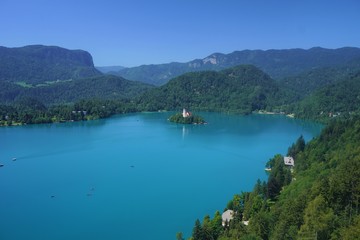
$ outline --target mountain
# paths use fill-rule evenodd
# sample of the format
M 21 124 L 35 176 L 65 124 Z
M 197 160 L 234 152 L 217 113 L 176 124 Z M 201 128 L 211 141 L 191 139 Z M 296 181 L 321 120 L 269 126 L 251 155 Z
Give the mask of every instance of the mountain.
M 336 49 L 328 49 L 317 47 L 306 50 L 302 49 L 272 50 L 250 50 L 236 51 L 230 54 L 214 53 L 202 59 L 198 59 L 185 63 L 173 63 L 153 65 L 144 65 L 136 67 L 128 68 L 118 71 L 116 74 L 127 79 L 140 81 L 160 86 L 164 84 L 173 78 L 187 72 L 211 70 L 220 70 L 242 64 L 249 64 L 254 65 L 271 76 L 273 79 L 278 79 L 299 74 L 317 68 L 334 66 L 342 64 L 356 58 L 360 58 L 360 48 L 347 47 Z
M 184 63 L 180 63 L 172 62 L 174 63 L 151 65 L 144 65 L 130 68 L 126 68 L 117 72 L 112 73 L 130 80 L 139 81 L 153 85 L 160 86 L 166 83 L 171 79 L 185 73 L 195 71 L 209 70 L 213 68 L 195 68 L 191 65 Z
M 293 90 L 295 92 L 301 97 L 304 97 L 322 88 L 335 83 L 340 82 L 346 79 L 360 71 L 360 58 L 358 58 L 344 64 L 339 65 L 330 67 L 325 67 L 313 69 L 295 76 L 287 77 L 278 81 L 283 86 Z
M 43 84 L 39 86 L 29 87 L 22 87 L 16 84 L 7 82 L 0 82 L 0 101 L 4 103 L 12 103 L 25 98 L 37 99 L 39 101 L 48 105 L 63 103 L 72 103 L 84 99 L 129 99 L 137 96 L 154 87 L 150 85 L 138 82 L 127 80 L 117 76 L 107 75 L 102 75 L 100 76 L 69 81 L 62 81 L 49 84 Z
M 110 74 L 115 73 L 121 70 L 125 69 L 125 67 L 121 66 L 96 66 L 96 69 L 105 74 Z
M 345 76 L 342 80 L 322 88 L 309 95 L 309 96 L 303 99 L 300 103 L 296 104 L 293 110 L 297 117 L 303 118 L 314 119 L 330 119 L 336 117 L 340 118 L 345 117 L 349 117 L 349 115 L 356 113 L 360 114 L 360 70 L 356 73 Z
M 286 92 L 279 88 L 277 82 L 269 77 L 269 76 L 257 68 L 251 65 L 242 65 L 220 71 L 207 71 L 186 73 L 171 80 L 165 85 L 147 92 L 138 100 L 138 105 L 140 109 L 153 111 L 162 110 L 176 110 L 184 108 L 188 108 L 194 110 L 219 111 L 228 111 L 244 113 L 249 113 L 255 110 L 274 110 L 275 107 L 285 104 L 288 99 Z
M 92 57 L 88 52 L 81 50 L 70 50 L 54 46 L 31 45 L 26 47 L 12 48 L 0 47 L 0 82 L 24 82 L 30 84 L 34 84 L 43 83 L 47 81 L 51 81 L 75 79 L 97 76 L 102 74 L 94 67 Z

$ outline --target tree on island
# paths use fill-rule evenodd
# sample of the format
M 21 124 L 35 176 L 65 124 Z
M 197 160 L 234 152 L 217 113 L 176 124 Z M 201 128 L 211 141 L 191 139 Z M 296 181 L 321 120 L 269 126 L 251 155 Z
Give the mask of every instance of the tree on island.
M 184 109 L 183 108 L 183 113 L 177 113 L 171 116 L 170 115 L 169 121 L 177 123 L 188 124 L 204 124 L 206 123 L 204 119 L 200 116 L 196 115 L 191 114 L 193 113 L 188 112 Z

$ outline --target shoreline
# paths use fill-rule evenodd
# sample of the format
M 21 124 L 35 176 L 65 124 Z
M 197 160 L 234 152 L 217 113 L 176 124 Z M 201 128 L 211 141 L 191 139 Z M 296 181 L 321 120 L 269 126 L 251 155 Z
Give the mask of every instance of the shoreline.
M 110 118 L 116 115 L 126 114 L 131 113 L 135 114 L 140 113 L 150 114 L 155 113 L 174 112 L 170 110 L 157 110 L 155 111 L 145 111 L 123 112 L 116 113 L 103 117 L 98 117 L 100 116 L 91 117 L 89 114 L 86 119 L 77 120 L 71 119 L 67 120 L 63 119 L 59 120 L 46 122 L 32 123 L 28 123 L 14 122 L 10 125 L 5 122 L 8 122 L 4 120 L 0 121 L 0 128 L 3 127 L 8 127 L 23 126 L 41 124 L 57 124 L 75 122 L 85 122 L 93 120 L 106 119 Z M 275 112 L 271 112 L 263 110 L 258 110 L 260 111 L 254 111 L 250 113 L 246 114 L 240 113 L 234 113 L 236 114 L 251 115 L 249 114 L 268 115 L 282 115 L 288 118 L 303 120 L 307 120 L 321 123 L 325 123 L 318 119 L 304 118 L 296 118 L 295 113 Z M 207 112 L 228 113 L 229 112 L 217 111 L 205 111 L 203 112 Z

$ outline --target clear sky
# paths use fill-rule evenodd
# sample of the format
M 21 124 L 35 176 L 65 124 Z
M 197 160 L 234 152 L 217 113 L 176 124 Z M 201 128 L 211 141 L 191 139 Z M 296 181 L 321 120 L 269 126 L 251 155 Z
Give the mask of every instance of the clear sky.
M 328 48 L 337 48 L 347 46 L 360 47 L 360 0 L 0 0 L 0 46 L 17 47 L 34 44 L 54 45 L 70 49 L 82 49 L 91 52 L 96 66 L 120 65 L 129 67 L 144 64 L 155 64 L 173 62 L 185 62 L 198 58 L 203 58 L 215 52 L 228 53 L 238 50 L 251 49 L 266 49 L 309 48 L 316 46 Z

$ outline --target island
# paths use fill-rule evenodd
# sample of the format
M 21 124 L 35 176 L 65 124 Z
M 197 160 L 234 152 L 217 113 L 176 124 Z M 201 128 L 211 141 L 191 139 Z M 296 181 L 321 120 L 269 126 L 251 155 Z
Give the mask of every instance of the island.
M 194 115 L 190 112 L 186 111 L 184 108 L 182 113 L 177 113 L 171 116 L 170 115 L 169 121 L 171 122 L 185 124 L 206 124 L 205 120 L 200 116 L 196 115 Z

